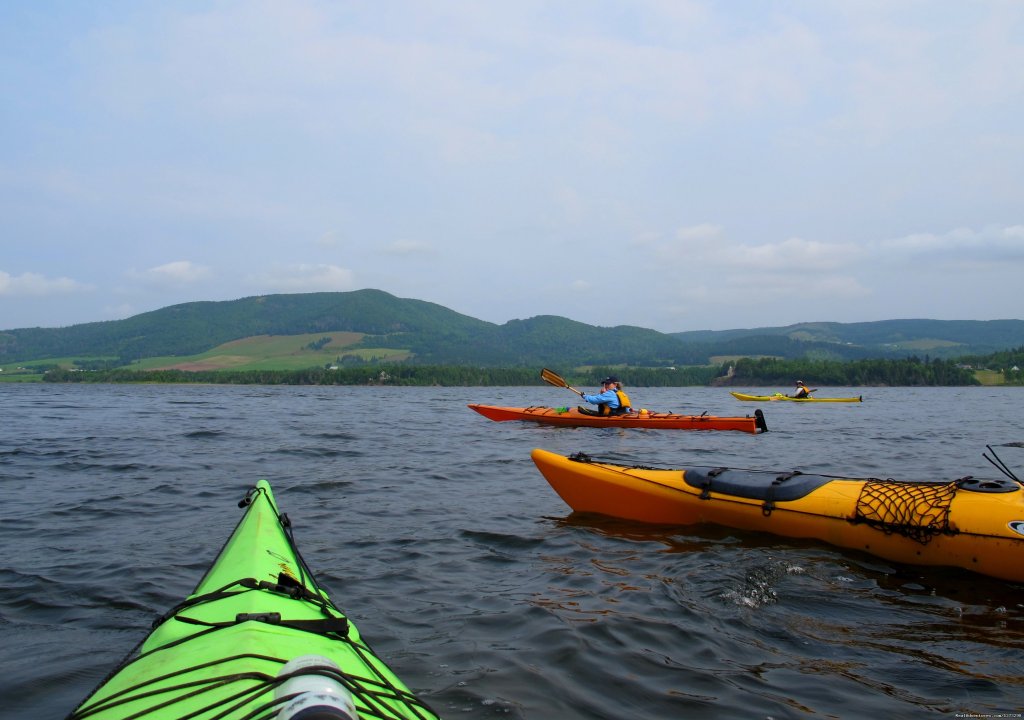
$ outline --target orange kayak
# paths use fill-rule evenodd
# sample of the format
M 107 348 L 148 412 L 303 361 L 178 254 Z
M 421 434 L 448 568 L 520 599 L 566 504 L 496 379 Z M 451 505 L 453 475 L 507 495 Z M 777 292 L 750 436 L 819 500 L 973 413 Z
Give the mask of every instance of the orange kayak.
M 576 512 L 600 514 L 626 520 L 665 525 L 698 525 L 704 523 L 795 538 L 810 538 L 906 564 L 956 567 L 1015 582 L 1024 582 L 1024 490 L 1016 483 L 1005 479 L 983 480 L 970 477 L 922 482 L 835 477 L 823 475 L 698 467 L 664 469 L 599 462 L 580 454 L 568 457 L 535 448 L 530 455 L 544 477 L 567 505 Z
M 474 404 L 468 404 L 469 408 L 494 421 L 527 421 L 553 425 L 596 427 L 622 427 L 656 429 L 699 430 L 734 430 L 754 434 L 767 431 L 767 426 L 761 409 L 755 410 L 754 416 L 732 417 L 723 417 L 707 415 L 687 415 L 657 412 L 644 412 L 615 416 L 598 416 L 582 413 L 576 408 L 556 408 L 537 406 L 522 408 Z

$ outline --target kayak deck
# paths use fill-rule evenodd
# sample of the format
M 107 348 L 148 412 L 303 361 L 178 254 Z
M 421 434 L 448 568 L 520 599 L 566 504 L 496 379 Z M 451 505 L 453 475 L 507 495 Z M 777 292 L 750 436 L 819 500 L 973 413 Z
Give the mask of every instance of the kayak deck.
M 269 484 L 261 479 L 240 504 L 248 508 L 222 551 L 188 599 L 159 617 L 147 639 L 69 716 L 69 720 L 128 718 L 180 718 L 211 719 L 273 718 L 291 697 L 275 698 L 275 689 L 292 675 L 278 676 L 286 662 L 301 656 L 318 654 L 338 667 L 317 667 L 314 674 L 333 678 L 349 692 L 361 717 L 430 720 L 438 716 L 412 693 L 364 641 L 355 625 L 337 608 L 319 586 L 295 547 L 288 518 L 279 513 Z
M 469 408 L 494 421 L 526 421 L 552 425 L 594 427 L 626 427 L 656 429 L 699 430 L 732 430 L 755 434 L 768 431 L 767 425 L 761 410 L 755 410 L 754 416 L 724 417 L 704 414 L 696 415 L 656 412 L 644 412 L 613 416 L 588 415 L 575 408 L 557 408 L 534 406 L 521 408 L 476 404 L 468 404 Z

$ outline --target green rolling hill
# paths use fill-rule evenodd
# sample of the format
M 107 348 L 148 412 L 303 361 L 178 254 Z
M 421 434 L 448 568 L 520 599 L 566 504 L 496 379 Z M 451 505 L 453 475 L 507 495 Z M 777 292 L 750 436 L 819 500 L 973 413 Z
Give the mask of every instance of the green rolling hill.
M 805 323 L 784 327 L 666 333 L 633 326 L 598 327 L 555 316 L 540 316 L 499 325 L 472 318 L 431 302 L 400 298 L 376 289 L 348 292 L 267 295 L 230 301 L 185 303 L 115 321 L 88 323 L 62 328 L 25 328 L 0 331 L 0 366 L 11 368 L 23 363 L 88 361 L 148 368 L 179 367 L 229 368 L 322 366 L 327 364 L 382 361 L 427 365 L 468 365 L 489 367 L 602 366 L 668 367 L 717 363 L 724 358 L 769 356 L 788 359 L 849 360 L 919 356 L 950 358 L 984 354 L 1024 346 L 1024 320 L 963 321 L 899 320 L 859 323 Z

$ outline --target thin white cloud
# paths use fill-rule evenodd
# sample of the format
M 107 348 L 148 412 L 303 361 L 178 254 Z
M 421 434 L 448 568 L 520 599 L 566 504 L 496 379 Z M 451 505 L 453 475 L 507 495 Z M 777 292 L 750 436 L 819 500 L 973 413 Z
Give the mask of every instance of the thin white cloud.
M 883 256 L 899 262 L 941 263 L 945 264 L 962 262 L 973 266 L 996 265 L 1003 266 L 1008 263 L 1024 266 L 1024 225 L 992 226 L 979 230 L 963 227 L 953 229 L 941 234 L 931 233 L 917 233 L 878 242 L 877 246 Z
M 37 297 L 75 293 L 91 290 L 93 286 L 65 277 L 50 278 L 38 273 L 27 272 L 16 276 L 0 270 L 0 296 L 30 296 Z
M 700 240 L 704 241 L 718 238 L 722 236 L 724 230 L 721 226 L 710 223 L 703 223 L 698 225 L 681 228 L 676 231 L 676 237 L 681 240 L 687 241 L 694 240 Z
M 393 242 L 382 250 L 385 254 L 400 256 L 417 256 L 432 255 L 436 254 L 435 248 L 429 243 L 419 240 L 413 240 L 404 239 Z
M 779 242 L 756 245 L 741 244 L 733 247 L 719 248 L 717 254 L 718 259 L 729 266 L 749 268 L 761 271 L 781 271 L 790 276 L 790 283 L 793 276 L 799 276 L 802 284 L 805 276 L 813 272 L 840 269 L 861 255 L 861 250 L 854 244 L 834 244 L 794 237 Z
M 762 273 L 780 273 L 791 276 L 795 273 L 832 270 L 844 267 L 861 256 L 864 250 L 852 243 L 830 243 L 793 237 L 779 241 L 756 244 L 736 241 L 730 238 L 724 227 L 713 223 L 704 223 L 678 229 L 670 241 L 653 244 L 656 260 L 660 263 L 674 262 L 692 269 L 699 267 L 701 273 L 728 273 L 747 270 Z
M 709 329 L 707 307 L 713 306 L 717 329 L 791 324 L 806 321 L 835 321 L 846 322 L 865 319 L 858 315 L 865 303 L 875 298 L 876 290 L 855 277 L 835 274 L 810 274 L 795 281 L 792 274 L 758 273 L 749 275 L 733 274 L 717 278 L 715 283 L 680 283 L 667 291 L 662 322 L 690 329 Z
M 346 291 L 355 289 L 355 274 L 352 270 L 331 264 L 298 264 L 282 268 L 268 277 L 250 279 L 253 283 L 265 289 L 280 292 L 313 292 Z
M 128 303 L 119 303 L 121 304 L 109 305 L 102 307 L 102 317 L 96 319 L 122 319 L 130 317 L 139 313 L 140 311 L 134 304 Z
M 143 271 L 129 273 L 133 278 L 156 285 L 171 286 L 191 285 L 207 279 L 212 275 L 211 269 L 206 266 L 194 263 L 190 261 L 180 260 L 153 267 Z
M 315 245 L 326 248 L 332 248 L 340 246 L 343 241 L 343 236 L 341 232 L 331 230 L 321 234 L 315 241 Z

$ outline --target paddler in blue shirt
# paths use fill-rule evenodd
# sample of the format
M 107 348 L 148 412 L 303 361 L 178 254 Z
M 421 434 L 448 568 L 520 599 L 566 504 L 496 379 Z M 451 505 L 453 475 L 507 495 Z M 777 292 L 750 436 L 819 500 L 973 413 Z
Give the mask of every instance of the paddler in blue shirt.
M 579 407 L 581 413 L 604 416 L 618 414 L 620 407 L 619 395 L 616 391 L 616 383 L 618 383 L 618 377 L 611 376 L 602 380 L 601 392 L 596 394 L 582 394 L 581 396 L 584 401 L 589 403 L 596 404 L 598 408 L 596 412 L 587 408 Z

